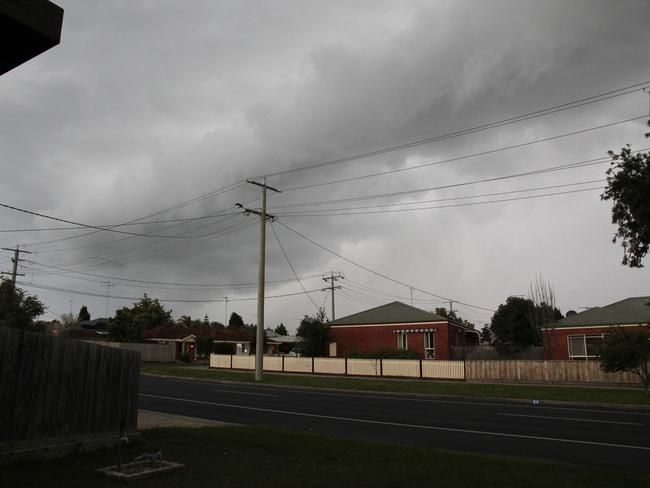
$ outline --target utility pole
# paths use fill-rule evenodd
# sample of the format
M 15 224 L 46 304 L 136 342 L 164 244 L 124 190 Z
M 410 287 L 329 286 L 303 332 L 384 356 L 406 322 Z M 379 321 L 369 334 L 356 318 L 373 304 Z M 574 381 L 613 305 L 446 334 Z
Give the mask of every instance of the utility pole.
M 245 215 L 249 215 L 254 214 L 260 216 L 260 255 L 259 260 L 258 283 L 257 322 L 256 337 L 255 370 L 255 381 L 262 381 L 263 377 L 263 365 L 264 319 L 264 304 L 265 282 L 265 256 L 266 224 L 267 220 L 275 220 L 275 216 L 266 213 L 267 193 L 267 189 L 280 193 L 282 191 L 266 185 L 266 177 L 264 177 L 261 183 L 247 179 L 248 183 L 261 187 L 262 191 L 262 206 L 261 210 L 257 210 L 246 208 L 241 204 L 237 202 L 236 207 L 243 209 Z
M 323 289 L 322 291 L 331 290 L 331 304 L 332 310 L 331 321 L 335 320 L 335 297 L 334 290 L 342 288 L 340 285 L 336 286 L 333 284 L 340 279 L 345 279 L 345 276 L 340 272 L 336 272 L 336 276 L 332 270 L 329 276 L 325 275 L 321 278 L 326 282 L 330 281 L 330 286 Z
M 224 327 L 227 327 L 228 325 L 228 303 L 229 297 L 225 296 L 224 295 L 225 305 L 225 316 Z
M 410 305 L 413 306 L 413 287 L 409 287 L 410 291 Z
M 14 258 L 11 259 L 13 264 L 13 268 L 11 273 L 7 272 L 2 272 L 1 274 L 11 275 L 11 281 L 14 293 L 15 293 L 16 283 L 16 277 L 19 276 L 25 276 L 25 275 L 17 272 L 19 262 L 23 260 L 20 257 L 20 253 L 32 254 L 31 252 L 19 249 L 17 245 L 15 249 L 9 248 L 2 248 L 3 250 L 12 251 L 14 252 Z
M 114 284 L 109 281 L 107 281 L 101 286 L 105 286 L 107 289 L 106 311 L 106 318 L 109 319 L 108 315 L 110 296 L 110 289 L 111 287 L 115 287 L 115 284 Z

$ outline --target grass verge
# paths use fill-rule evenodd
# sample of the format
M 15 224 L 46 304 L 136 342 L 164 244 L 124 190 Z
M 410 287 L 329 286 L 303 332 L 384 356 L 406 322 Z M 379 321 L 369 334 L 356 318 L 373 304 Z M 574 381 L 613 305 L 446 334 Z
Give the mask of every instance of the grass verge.
M 557 401 L 650 406 L 650 396 L 644 394 L 641 389 L 605 388 L 594 388 L 567 386 L 483 384 L 456 382 L 372 379 L 360 378 L 273 374 L 265 373 L 263 383 L 277 385 L 331 388 L 360 391 L 448 395 L 489 398 L 533 399 Z M 253 372 L 209 369 L 205 367 L 192 367 L 171 363 L 142 363 L 142 372 L 146 373 L 189 378 L 244 382 L 254 382 Z
M 140 442 L 127 446 L 125 460 L 142 453 L 162 450 L 164 459 L 187 464 L 186 468 L 172 474 L 136 482 L 133 486 L 158 488 L 186 486 L 194 488 L 211 487 L 253 487 L 257 486 L 291 488 L 355 486 L 379 488 L 390 487 L 452 486 L 456 488 L 497 486 L 501 488 L 525 486 L 529 488 L 552 486 L 556 488 L 605 487 L 650 487 L 650 476 L 596 468 L 532 461 L 511 457 L 471 454 L 409 446 L 366 442 L 260 427 L 236 427 L 214 428 L 207 427 L 198 429 L 167 428 L 144 431 Z M 1 486 L 45 486 L 49 488 L 66 487 L 114 487 L 117 483 L 101 477 L 94 469 L 115 463 L 115 450 L 102 450 L 97 452 L 72 455 L 62 459 L 4 467 L 0 475 Z

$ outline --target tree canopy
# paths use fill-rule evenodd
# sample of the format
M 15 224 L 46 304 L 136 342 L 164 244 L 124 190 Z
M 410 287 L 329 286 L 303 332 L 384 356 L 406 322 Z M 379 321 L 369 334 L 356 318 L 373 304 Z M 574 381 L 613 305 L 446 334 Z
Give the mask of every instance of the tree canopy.
M 245 327 L 245 324 L 242 317 L 238 314 L 236 312 L 232 312 L 230 316 L 228 324 L 228 328 L 241 328 Z
M 0 326 L 8 327 L 21 328 L 29 330 L 37 330 L 34 320 L 45 312 L 45 305 L 39 301 L 38 297 L 27 294 L 21 288 L 15 288 L 13 283 L 4 279 L 0 279 Z
M 608 372 L 631 372 L 638 375 L 647 395 L 650 385 L 650 372 L 649 368 L 650 356 L 650 334 L 644 330 L 632 332 L 626 332 L 621 328 L 618 328 L 605 335 L 602 348 L 600 352 L 601 370 Z
M 475 325 L 459 316 L 454 310 L 448 310 L 443 307 L 436 307 L 435 310 L 435 314 L 448 319 L 455 322 L 466 326 L 471 328 L 475 328 Z
M 298 353 L 303 356 L 309 356 L 318 357 L 323 356 L 331 339 L 329 324 L 325 320 L 325 315 L 323 310 L 314 316 L 305 316 L 302 320 L 297 330 L 296 335 L 302 339 L 296 345 Z
M 643 268 L 642 260 L 647 254 L 650 248 L 650 153 L 633 152 L 629 144 L 618 154 L 611 151 L 607 152 L 612 159 L 611 165 L 607 172 L 607 187 L 601 196 L 601 200 L 612 200 L 612 223 L 618 225 L 618 229 L 613 238 L 613 243 L 620 239 L 623 247 L 623 257 L 622 264 L 630 267 Z M 649 137 L 650 133 L 645 136 Z
M 86 306 L 84 304 L 80 309 L 78 316 L 78 321 L 87 321 L 91 320 L 91 316 Z
M 288 334 L 288 332 L 286 328 L 283 323 L 280 323 L 274 330 L 275 333 L 281 336 L 287 336 Z
M 515 296 L 509 296 L 504 304 L 500 304 L 491 321 L 490 328 L 494 337 L 494 342 L 498 349 L 505 353 L 514 353 L 530 346 L 542 346 L 542 338 L 538 331 L 538 326 L 533 318 L 539 316 L 553 317 L 555 321 L 563 317 L 558 309 L 545 304 L 536 305 L 531 299 Z
M 173 323 L 172 312 L 159 303 L 158 299 L 152 299 L 146 294 L 130 308 L 126 307 L 117 310 L 114 318 L 110 319 L 109 324 L 109 339 L 118 342 L 142 342 L 144 331 L 154 327 L 168 325 Z

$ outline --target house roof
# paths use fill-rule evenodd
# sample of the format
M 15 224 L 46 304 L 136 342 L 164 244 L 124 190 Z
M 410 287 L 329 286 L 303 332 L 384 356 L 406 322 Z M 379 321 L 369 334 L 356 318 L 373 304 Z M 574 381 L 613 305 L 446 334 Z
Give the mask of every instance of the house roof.
M 558 321 L 555 325 L 556 328 L 569 327 L 592 326 L 602 325 L 607 326 L 648 323 L 650 316 L 650 297 L 644 296 L 642 297 L 632 297 L 601 307 L 596 307 L 588 309 L 582 312 L 565 318 Z
M 330 322 L 330 326 L 365 324 L 415 323 L 420 322 L 437 322 L 444 321 L 448 323 L 449 319 L 438 315 L 397 301 L 341 318 Z
M 186 328 L 175 326 L 158 326 L 144 331 L 144 339 L 151 339 L 181 340 L 192 336 L 199 337 L 211 336 L 216 341 L 245 342 L 252 342 L 253 338 L 253 334 L 247 330 L 243 329 L 222 329 L 200 328 Z

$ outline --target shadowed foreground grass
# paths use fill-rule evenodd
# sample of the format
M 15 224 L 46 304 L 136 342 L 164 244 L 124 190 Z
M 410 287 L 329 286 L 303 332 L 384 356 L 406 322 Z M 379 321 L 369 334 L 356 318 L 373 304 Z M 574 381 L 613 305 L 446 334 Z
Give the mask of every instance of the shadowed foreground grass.
M 557 488 L 602 487 L 650 487 L 650 476 L 587 467 L 531 461 L 518 458 L 461 453 L 408 446 L 365 442 L 259 427 L 233 427 L 215 428 L 207 427 L 198 429 L 169 428 L 144 431 L 141 440 L 127 447 L 125 459 L 130 460 L 136 455 L 161 449 L 164 459 L 182 463 L 188 466 L 175 473 L 137 482 L 131 485 L 141 487 L 243 487 L 256 486 L 289 488 L 328 487 L 420 487 L 424 486 L 483 487 L 549 487 Z M 115 463 L 115 450 L 103 450 L 55 460 L 4 467 L 0 474 L 0 486 L 93 487 L 110 487 L 119 485 L 100 476 L 94 469 Z
M 329 388 L 362 391 L 424 394 L 441 395 L 457 395 L 475 397 L 550 400 L 576 402 L 637 405 L 650 406 L 650 395 L 645 395 L 642 389 L 608 388 L 593 388 L 570 386 L 564 386 L 493 384 L 485 384 L 423 380 L 396 380 L 280 374 L 265 373 L 263 383 L 267 384 Z M 189 378 L 244 382 L 254 382 L 254 374 L 250 372 L 210 369 L 206 367 L 190 367 L 186 365 L 170 363 L 142 363 L 142 372 L 146 373 Z

